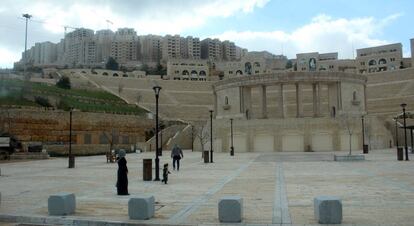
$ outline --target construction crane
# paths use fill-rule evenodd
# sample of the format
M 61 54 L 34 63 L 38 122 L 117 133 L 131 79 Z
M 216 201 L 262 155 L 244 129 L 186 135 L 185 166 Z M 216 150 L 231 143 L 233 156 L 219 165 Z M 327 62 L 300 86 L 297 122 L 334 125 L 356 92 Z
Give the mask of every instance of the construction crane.
M 75 29 L 73 30 L 78 29 L 80 28 L 73 27 L 66 25 L 62 26 L 64 27 L 64 37 L 66 37 L 67 30 L 68 28 L 71 29 Z
M 109 24 L 113 25 L 113 22 L 107 19 L 106 18 L 107 28 L 108 30 L 109 28 Z

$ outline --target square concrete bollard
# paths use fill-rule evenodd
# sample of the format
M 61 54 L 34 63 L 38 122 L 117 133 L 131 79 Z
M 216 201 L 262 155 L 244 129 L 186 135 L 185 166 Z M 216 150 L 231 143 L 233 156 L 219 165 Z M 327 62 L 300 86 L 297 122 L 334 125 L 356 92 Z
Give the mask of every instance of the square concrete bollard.
M 62 192 L 49 196 L 48 201 L 48 209 L 49 215 L 68 215 L 74 213 L 76 208 L 76 204 L 75 195 L 72 193 Z
M 342 221 L 342 202 L 340 198 L 335 196 L 318 196 L 314 198 L 314 214 L 317 221 L 318 219 L 318 223 L 323 224 L 340 224 Z
M 128 204 L 128 214 L 130 219 L 142 220 L 146 220 L 152 218 L 154 215 L 155 211 L 155 207 L 154 202 L 155 204 L 155 199 L 153 195 L 143 195 L 139 196 L 135 196 L 129 199 Z
M 219 200 L 218 207 L 219 222 L 232 223 L 241 222 L 243 217 L 243 199 L 239 196 L 224 196 Z

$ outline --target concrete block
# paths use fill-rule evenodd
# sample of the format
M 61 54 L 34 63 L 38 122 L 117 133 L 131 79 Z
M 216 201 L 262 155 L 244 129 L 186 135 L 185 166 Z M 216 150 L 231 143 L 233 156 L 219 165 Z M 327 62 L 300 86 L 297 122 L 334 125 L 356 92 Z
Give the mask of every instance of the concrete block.
M 72 193 L 62 192 L 49 196 L 48 201 L 48 209 L 49 215 L 68 215 L 74 213 L 76 208 L 76 204 L 75 195 Z
M 334 155 L 334 161 L 361 161 L 365 160 L 365 155 Z
M 314 198 L 314 214 L 317 221 L 321 224 L 340 224 L 342 221 L 342 202 L 340 198 L 335 196 L 318 196 Z
M 135 196 L 129 199 L 128 204 L 128 214 L 130 219 L 142 220 L 146 220 L 151 218 L 154 216 L 155 210 L 155 199 L 153 195 L 141 195 L 139 196 Z
M 219 222 L 231 223 L 242 222 L 243 214 L 243 199 L 239 196 L 224 196 L 219 200 L 218 207 Z

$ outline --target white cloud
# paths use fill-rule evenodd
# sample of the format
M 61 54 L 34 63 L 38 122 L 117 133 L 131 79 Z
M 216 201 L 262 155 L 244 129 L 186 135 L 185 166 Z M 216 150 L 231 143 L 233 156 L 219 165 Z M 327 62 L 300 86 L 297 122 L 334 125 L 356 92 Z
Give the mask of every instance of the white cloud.
M 343 18 L 339 18 L 335 19 L 328 15 L 322 14 L 313 18 L 309 23 L 297 28 L 289 33 L 281 30 L 257 32 L 258 31 L 228 31 L 213 37 L 225 40 L 230 40 L 234 41 L 241 46 L 247 48 L 251 51 L 256 50 L 267 50 L 274 53 L 281 54 L 282 52 L 290 58 L 294 58 L 296 53 L 317 51 L 320 52 L 339 52 L 341 58 L 353 58 L 353 49 L 381 45 L 388 43 L 388 41 L 374 38 L 374 36 L 381 33 L 388 25 L 396 20 L 402 14 L 397 14 L 391 15 L 382 19 L 376 19 L 371 17 L 347 19 Z
M 22 55 L 14 51 L 12 51 L 8 49 L 0 47 L 0 68 L 11 68 L 13 67 L 12 62 L 17 61 L 14 59 L 19 59 L 21 56 Z M 14 61 L 11 61 L 12 60 Z

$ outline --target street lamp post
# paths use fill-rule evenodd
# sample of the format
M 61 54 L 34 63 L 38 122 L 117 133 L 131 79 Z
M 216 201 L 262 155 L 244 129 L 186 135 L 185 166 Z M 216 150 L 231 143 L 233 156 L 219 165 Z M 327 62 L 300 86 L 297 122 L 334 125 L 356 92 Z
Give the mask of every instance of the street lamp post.
M 162 134 L 162 128 L 160 128 L 160 147 L 159 156 L 162 156 L 163 147 Z
M 25 33 L 25 43 L 24 60 L 24 72 L 26 72 L 27 66 L 27 33 L 28 21 L 32 16 L 33 15 L 27 14 L 28 13 L 22 15 L 22 16 L 27 19 L 24 20 L 26 20 Z
M 398 139 L 398 121 L 397 123 L 398 118 L 397 117 L 393 118 L 395 119 L 395 126 L 396 140 L 396 146 L 398 149 L 399 144 Z
M 73 155 L 72 154 L 72 146 L 71 148 L 72 140 L 72 118 L 73 110 L 71 107 L 70 112 L 69 131 L 69 151 L 68 168 L 74 168 L 75 166 L 75 159 Z
M 231 125 L 230 129 L 231 127 L 231 144 L 230 155 L 233 156 L 234 156 L 234 152 L 233 139 L 233 120 L 231 117 L 230 121 Z
M 408 152 L 407 140 L 406 129 L 406 114 L 405 110 L 406 104 L 404 103 L 402 103 L 401 106 L 403 109 L 403 114 L 404 132 L 405 148 L 406 161 L 409 161 Z
M 213 114 L 213 110 L 208 111 L 210 112 L 210 163 L 213 163 L 213 139 L 212 124 Z
M 161 88 L 161 87 L 157 85 L 153 87 L 154 93 L 155 91 L 156 105 L 156 118 L 155 133 L 156 139 L 155 144 L 156 142 L 155 154 L 156 158 L 155 159 L 155 177 L 154 181 L 158 181 L 160 180 L 159 175 L 159 155 L 158 130 L 158 103 L 159 95 Z

